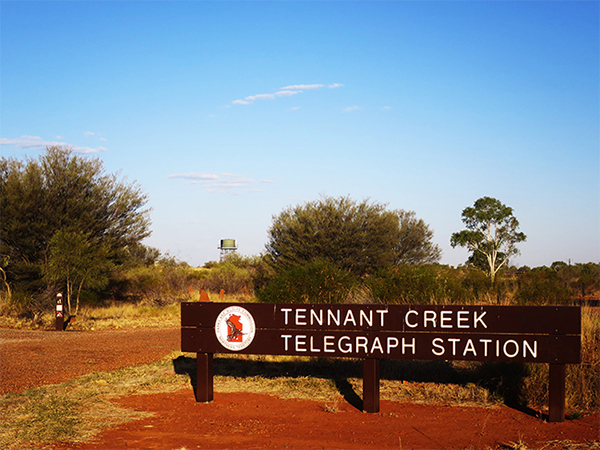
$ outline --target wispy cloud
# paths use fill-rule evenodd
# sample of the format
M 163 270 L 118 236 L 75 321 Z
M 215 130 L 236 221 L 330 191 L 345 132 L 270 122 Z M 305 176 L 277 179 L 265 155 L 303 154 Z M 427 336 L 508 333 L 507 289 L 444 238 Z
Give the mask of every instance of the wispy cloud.
M 290 96 L 295 95 L 301 92 L 303 92 L 299 90 L 281 90 L 275 93 L 275 95 L 279 97 L 284 96 Z
M 301 85 L 293 85 L 287 86 L 280 88 L 283 90 L 287 89 L 300 90 L 309 90 L 322 88 L 325 85 L 321 84 L 303 84 Z
M 29 136 L 25 135 L 15 139 L 0 138 L 0 145 L 9 145 L 17 147 L 19 149 L 43 149 L 47 147 L 54 146 L 68 147 L 77 153 L 87 154 L 90 153 L 97 153 L 106 151 L 105 147 L 99 147 L 93 148 L 74 145 L 61 141 L 54 141 L 46 140 L 38 136 Z
M 350 106 L 345 108 L 344 111 L 345 112 L 353 112 L 359 110 L 360 108 L 359 106 L 353 105 L 355 106 Z
M 169 175 L 168 178 L 184 180 L 185 184 L 197 185 L 201 187 L 203 191 L 211 193 L 219 193 L 242 194 L 252 192 L 261 191 L 261 189 L 256 188 L 256 184 L 271 183 L 275 181 L 272 179 L 265 179 L 257 181 L 253 179 L 240 175 L 228 173 L 206 172 L 190 172 L 186 173 L 178 173 Z
M 322 84 L 298 84 L 296 85 L 290 85 L 279 88 L 276 92 L 272 93 L 258 94 L 245 97 L 242 99 L 233 100 L 232 103 L 238 105 L 247 105 L 252 103 L 257 100 L 273 100 L 279 97 L 284 97 L 296 95 L 302 93 L 303 91 L 320 89 L 326 86 Z M 327 86 L 330 89 L 342 87 L 344 85 L 340 83 L 335 83 Z

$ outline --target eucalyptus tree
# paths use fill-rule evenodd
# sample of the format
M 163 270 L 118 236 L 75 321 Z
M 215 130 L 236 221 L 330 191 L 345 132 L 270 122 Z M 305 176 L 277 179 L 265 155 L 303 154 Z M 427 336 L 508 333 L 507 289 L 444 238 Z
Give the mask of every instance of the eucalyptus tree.
M 526 241 L 526 235 L 519 230 L 519 222 L 513 214 L 513 209 L 494 198 L 488 197 L 483 197 L 475 201 L 472 207 L 465 208 L 462 212 L 462 221 L 467 229 L 452 234 L 450 242 L 453 247 L 459 246 L 467 248 L 471 254 L 469 260 L 471 264 L 486 271 L 490 277 L 493 284 L 497 273 L 503 266 L 507 264 L 510 258 L 519 254 L 517 244 Z
M 81 292 L 85 288 L 101 288 L 107 285 L 113 265 L 108 256 L 109 250 L 105 245 L 92 242 L 84 233 L 60 230 L 52 238 L 49 244 L 49 254 L 43 270 L 45 279 L 50 282 L 59 282 L 66 290 L 66 303 L 69 314 L 77 315 L 79 309 Z M 73 297 L 76 301 L 73 309 L 72 301 Z
M 19 160 L 14 158 L 0 158 L 0 209 L 2 213 L 0 224 L 0 253 L 4 261 L 10 261 L 4 268 L 8 282 L 19 283 L 24 290 L 40 292 L 47 281 L 56 280 L 57 271 L 50 266 L 58 259 L 57 248 L 82 248 L 89 245 L 86 255 L 96 255 L 91 259 L 81 258 L 81 270 L 87 270 L 91 264 L 107 266 L 99 263 L 99 258 L 112 264 L 121 264 L 130 257 L 130 250 L 138 248 L 142 240 L 150 234 L 149 210 L 145 209 L 147 198 L 138 185 L 121 179 L 113 174 L 107 174 L 100 159 L 78 155 L 68 148 L 58 147 L 47 147 L 45 153 L 34 159 Z M 74 250 L 62 256 L 77 255 Z

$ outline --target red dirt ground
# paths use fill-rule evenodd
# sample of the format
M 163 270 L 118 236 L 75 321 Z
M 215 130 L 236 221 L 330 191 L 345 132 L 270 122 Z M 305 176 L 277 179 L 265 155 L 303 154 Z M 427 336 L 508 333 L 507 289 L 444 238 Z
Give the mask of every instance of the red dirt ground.
M 326 449 L 462 449 L 513 448 L 518 443 L 526 443 L 529 448 L 565 448 L 570 444 L 579 444 L 578 448 L 599 448 L 600 422 L 598 413 L 580 419 L 551 424 L 508 407 L 487 408 L 413 404 L 382 401 L 380 414 L 364 414 L 344 401 L 333 405 L 318 401 L 281 399 L 267 395 L 215 393 L 215 401 L 209 404 L 196 404 L 191 387 L 171 394 L 139 395 L 118 399 L 118 403 L 135 410 L 151 412 L 153 416 L 105 430 L 91 442 L 80 445 L 59 446 L 55 448 L 88 450 L 109 449 Z M 43 332 L 0 330 L 0 373 L 1 393 L 17 392 L 42 384 L 58 383 L 92 371 L 113 369 L 159 359 L 179 348 L 179 328 L 98 332 Z M 72 350 L 75 340 L 78 348 Z

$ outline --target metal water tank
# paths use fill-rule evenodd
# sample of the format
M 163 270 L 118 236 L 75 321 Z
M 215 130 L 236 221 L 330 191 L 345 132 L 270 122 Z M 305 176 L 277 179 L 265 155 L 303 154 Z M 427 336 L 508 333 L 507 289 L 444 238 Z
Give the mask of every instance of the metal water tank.
M 219 242 L 221 243 L 219 249 L 224 250 L 236 250 L 237 248 L 235 239 L 223 239 Z

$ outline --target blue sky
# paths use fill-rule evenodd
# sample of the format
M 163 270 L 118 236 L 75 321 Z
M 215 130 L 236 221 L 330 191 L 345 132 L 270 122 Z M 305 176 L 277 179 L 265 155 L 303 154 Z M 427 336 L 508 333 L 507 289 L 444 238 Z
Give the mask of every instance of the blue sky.
M 219 240 L 236 238 L 241 255 L 254 255 L 263 252 L 272 218 L 288 206 L 318 199 L 320 195 L 341 196 L 387 204 L 389 209 L 413 210 L 434 229 L 434 240 L 443 250 L 442 263 L 457 265 L 467 260 L 466 250 L 449 247 L 450 234 L 462 229 L 461 211 L 482 196 L 492 196 L 511 206 L 528 238 L 514 264 L 532 266 L 549 265 L 554 261 L 600 261 L 599 3 L 594 1 L 448 2 L 159 2 L 1 2 L 0 156 L 37 157 L 47 145 L 62 144 L 103 160 L 107 170 L 137 182 L 149 197 L 153 233 L 146 243 L 196 266 L 219 258 Z

